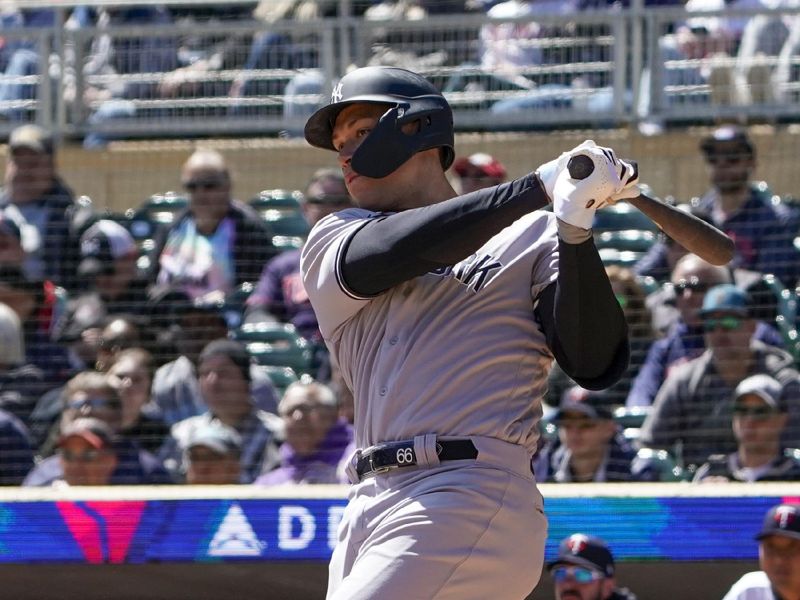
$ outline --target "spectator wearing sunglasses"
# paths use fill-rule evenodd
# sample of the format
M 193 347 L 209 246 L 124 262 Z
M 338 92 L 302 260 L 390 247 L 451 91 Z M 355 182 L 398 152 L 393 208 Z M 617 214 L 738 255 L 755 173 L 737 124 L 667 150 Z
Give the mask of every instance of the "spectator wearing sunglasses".
M 212 150 L 196 150 L 183 166 L 181 183 L 189 198 L 188 209 L 178 216 L 159 242 L 156 253 L 158 257 L 155 280 L 159 287 L 179 287 L 194 299 L 213 294 L 223 297 L 242 283 L 256 281 L 267 260 L 276 254 L 267 225 L 251 208 L 232 198 L 232 183 L 229 170 L 221 154 Z
M 577 385 L 565 391 L 559 407 L 552 418 L 558 429 L 558 438 L 545 447 L 536 459 L 535 469 L 537 480 L 561 483 L 650 481 L 658 481 L 658 474 L 648 462 L 638 459 L 636 451 L 625 438 L 622 432 L 613 419 L 614 397 L 606 391 L 590 391 Z
M 794 287 L 800 276 L 800 255 L 793 243 L 797 229 L 798 214 L 785 203 L 773 203 L 773 194 L 763 182 L 755 182 L 752 178 L 756 168 L 756 149 L 746 130 L 740 127 L 728 125 L 715 130 L 701 141 L 700 148 L 706 161 L 711 187 L 697 202 L 698 207 L 709 214 L 714 225 L 727 233 L 735 242 L 736 248 L 731 267 L 775 275 L 784 285 Z
M 172 479 L 154 456 L 127 438 L 120 436 L 123 414 L 122 404 L 118 390 L 113 385 L 107 374 L 91 371 L 83 371 L 69 380 L 63 393 L 63 409 L 59 420 L 51 429 L 50 434 L 38 453 L 40 459 L 22 484 L 28 486 L 48 486 L 65 477 L 62 460 L 58 452 L 67 434 L 71 431 L 77 421 L 89 420 L 102 422 L 112 433 L 114 450 L 117 460 L 114 470 L 114 484 L 162 484 L 171 483 Z
M 737 385 L 751 375 L 766 374 L 778 380 L 782 386 L 781 398 L 786 401 L 790 418 L 783 436 L 784 443 L 793 448 L 800 442 L 800 375 L 794 366 L 793 358 L 783 350 L 752 339 L 757 322 L 751 317 L 748 294 L 731 284 L 721 284 L 710 289 L 705 295 L 700 313 L 705 333 L 705 350 L 700 356 L 673 369 L 665 380 L 640 431 L 639 442 L 645 446 L 671 450 L 690 471 L 705 462 L 711 448 L 716 452 L 729 453 L 736 450 L 736 441 L 731 430 L 733 411 L 732 395 Z
M 737 442 L 737 451 L 726 455 L 714 454 L 696 472 L 693 481 L 701 482 L 739 481 L 744 482 L 767 481 L 800 481 L 800 460 L 787 454 L 781 440 L 781 435 L 788 421 L 787 404 L 781 393 L 782 385 L 769 375 L 757 374 L 743 380 L 737 387 L 734 394 L 732 429 Z
M 662 384 L 673 368 L 702 354 L 705 349 L 705 339 L 702 320 L 700 313 L 705 295 L 709 288 L 724 283 L 732 283 L 731 272 L 725 267 L 712 265 L 693 254 L 686 254 L 677 262 L 667 285 L 661 290 L 650 295 L 646 302 L 651 305 L 654 316 L 654 329 L 665 329 L 665 334 L 651 345 L 643 362 L 632 384 L 625 403 L 630 408 L 651 406 Z M 783 342 L 779 333 L 775 328 L 758 320 L 753 338 L 771 346 L 781 346 Z
M 614 558 L 607 544 L 600 538 L 576 532 L 560 542 L 558 554 L 547 566 L 554 583 L 556 600 L 636 600 L 636 596 L 627 589 L 618 587 L 615 576 L 616 572 Z

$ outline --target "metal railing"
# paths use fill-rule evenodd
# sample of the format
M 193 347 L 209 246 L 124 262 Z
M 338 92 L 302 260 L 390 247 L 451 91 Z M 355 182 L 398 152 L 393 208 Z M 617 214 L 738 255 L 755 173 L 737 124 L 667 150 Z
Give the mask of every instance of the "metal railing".
M 427 76 L 444 92 L 456 112 L 456 127 L 462 130 L 519 130 L 576 126 L 598 127 L 633 125 L 643 122 L 702 122 L 726 117 L 793 120 L 800 117 L 800 56 L 784 47 L 783 52 L 700 56 L 681 55 L 681 42 L 673 28 L 693 15 L 677 8 L 635 8 L 527 18 L 497 19 L 471 14 L 435 15 L 418 21 L 376 21 L 349 16 L 349 1 L 340 0 L 339 17 L 303 22 L 282 20 L 268 25 L 258 21 L 182 24 L 69 26 L 69 5 L 58 4 L 54 27 L 2 31 L 6 43 L 0 57 L 0 135 L 22 122 L 38 122 L 65 137 L 95 139 L 200 135 L 298 134 L 308 114 L 325 101 L 336 79 L 353 65 L 388 64 L 411 67 Z M 800 28 L 800 8 L 764 11 L 704 12 L 705 17 L 783 20 L 788 37 L 792 26 Z M 108 0 L 105 5 L 120 6 L 132 3 Z M 28 2 L 39 9 L 47 3 Z

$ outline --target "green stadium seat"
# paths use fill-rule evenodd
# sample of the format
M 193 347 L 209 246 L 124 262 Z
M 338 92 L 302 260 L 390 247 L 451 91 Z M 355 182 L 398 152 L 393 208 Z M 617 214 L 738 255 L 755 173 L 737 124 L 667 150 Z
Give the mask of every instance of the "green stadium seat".
M 658 232 L 658 228 L 651 219 L 642 213 L 631 204 L 623 201 L 621 201 L 604 208 L 596 212 L 593 224 L 593 230 L 596 236 L 599 232 L 607 231 L 617 231 L 632 230 Z
M 269 365 L 259 365 L 256 367 L 267 375 L 275 388 L 279 399 L 282 397 L 286 389 L 290 384 L 299 380 L 298 376 L 292 368 L 283 366 Z
M 282 323 L 260 322 L 256 323 L 246 323 L 234 330 L 232 334 L 233 339 L 240 341 L 244 344 L 257 364 L 288 367 L 292 368 L 297 374 L 301 375 L 310 372 L 313 355 L 310 343 L 301 336 L 293 325 Z
M 609 248 L 613 248 L 620 251 L 628 251 L 643 254 L 647 252 L 657 240 L 657 233 L 647 230 L 627 229 L 625 230 L 608 230 L 595 233 L 594 238 L 595 244 L 598 249 Z
M 659 474 L 660 481 L 665 482 L 670 482 L 687 481 L 687 476 L 683 470 L 676 462 L 669 452 L 662 449 L 642 448 L 638 450 L 636 460 L 645 462 L 656 469 Z
M 275 237 L 298 238 L 305 239 L 309 231 L 309 227 L 302 212 L 300 204 L 303 198 L 302 192 L 297 190 L 291 191 L 282 189 L 264 190 L 249 201 L 249 205 L 255 209 L 270 226 Z M 290 242 L 283 242 L 285 247 Z
M 129 223 L 128 229 L 137 241 L 152 239 L 160 228 L 169 226 L 174 222 L 176 215 L 188 208 L 188 198 L 171 192 L 167 192 L 163 194 L 156 194 L 147 199 L 137 209 L 129 209 L 126 213 Z

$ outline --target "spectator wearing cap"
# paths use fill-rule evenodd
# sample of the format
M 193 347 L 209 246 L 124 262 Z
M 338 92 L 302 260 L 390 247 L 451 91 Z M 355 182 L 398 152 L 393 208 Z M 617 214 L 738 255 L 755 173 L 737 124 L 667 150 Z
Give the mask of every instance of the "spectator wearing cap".
M 114 221 L 103 219 L 93 223 L 80 237 L 80 260 L 77 270 L 78 276 L 86 287 L 86 291 L 77 298 L 75 304 L 79 306 L 87 301 L 86 296 L 91 295 L 100 299 L 105 314 L 121 313 L 139 315 L 147 314 L 148 296 L 147 292 L 148 284 L 147 280 L 139 275 L 137 264 L 139 251 L 133 236 L 123 227 Z
M 50 387 L 61 385 L 70 375 L 71 369 L 66 348 L 54 339 L 61 313 L 63 312 L 63 301 L 58 289 L 51 281 L 27 278 L 21 270 L 9 267 L 5 268 L 0 267 L 0 303 L 6 304 L 16 312 L 22 324 L 26 362 L 30 363 L 42 370 L 46 384 Z
M 739 481 L 743 482 L 766 481 L 800 481 L 800 460 L 786 453 L 781 441 L 781 437 L 788 421 L 786 401 L 782 396 L 781 384 L 773 378 L 764 374 L 757 374 L 747 378 L 738 385 L 734 394 L 732 429 L 737 443 L 737 451 L 727 455 L 711 455 L 706 463 L 697 470 L 693 480 L 699 482 Z
M 560 483 L 643 481 L 654 481 L 658 479 L 656 471 L 648 464 L 637 459 L 636 452 L 625 439 L 613 419 L 613 399 L 603 392 L 587 390 L 578 386 L 565 390 L 559 407 L 552 418 L 558 429 L 558 440 L 542 451 L 542 457 L 548 458 L 537 461 L 537 467 L 546 462 L 546 473 L 537 472 L 537 479 Z
M 182 170 L 182 185 L 189 197 L 189 204 L 185 214 L 179 215 L 157 244 L 156 282 L 160 286 L 180 287 L 194 299 L 212 293 L 226 295 L 245 282 L 256 281 L 267 260 L 276 254 L 267 225 L 251 208 L 232 198 L 232 184 L 229 170 L 222 155 L 213 150 L 198 150 L 189 157 Z
M 51 280 L 60 285 L 66 285 L 74 272 L 77 253 L 77 240 L 71 232 L 71 224 L 80 212 L 72 193 L 58 174 L 55 157 L 55 147 L 52 134 L 36 125 L 27 124 L 14 129 L 10 136 L 8 146 L 9 153 L 5 172 L 4 187 L 0 193 L 0 208 L 10 205 L 16 206 L 22 214 L 26 222 L 34 226 L 38 232 L 41 243 L 38 249 L 28 254 L 25 265 L 25 272 L 31 277 Z
M 339 418 L 336 396 L 331 388 L 307 377 L 288 386 L 279 405 L 279 413 L 282 418 L 285 431 L 285 440 L 280 448 L 280 466 L 258 478 L 255 483 L 261 485 L 316 483 L 346 483 L 342 463 L 346 458 L 346 453 L 353 439 L 352 429 L 346 420 Z
M 647 298 L 646 302 L 651 305 L 654 316 L 654 328 L 665 332 L 664 336 L 654 341 L 648 350 L 647 355 L 632 384 L 625 403 L 630 408 L 651 406 L 661 386 L 673 368 L 702 354 L 706 347 L 702 319 L 700 313 L 707 290 L 716 285 L 733 282 L 730 270 L 725 267 L 713 265 L 693 254 L 685 254 L 676 264 L 670 276 L 669 284 Z M 781 346 L 783 342 L 780 333 L 766 322 L 758 320 L 753 338 L 771 346 Z
M 291 249 L 283 252 L 268 262 L 264 268 L 254 290 L 247 300 L 245 318 L 246 322 L 269 321 L 276 320 L 293 324 L 301 335 L 320 348 L 324 345 L 318 326 L 317 319 L 306 292 L 300 274 L 300 249 Z M 353 203 L 345 184 L 341 169 L 318 169 L 312 176 L 306 188 L 301 205 L 304 216 L 310 227 L 329 214 L 352 207 Z M 320 358 L 317 363 L 325 363 Z
M 107 374 L 90 371 L 78 373 L 69 381 L 63 393 L 63 408 L 58 420 L 50 430 L 38 453 L 40 459 L 25 479 L 24 486 L 48 486 L 64 478 L 63 464 L 56 451 L 75 422 L 84 419 L 98 420 L 105 424 L 112 433 L 113 445 L 117 460 L 112 483 L 125 484 L 170 484 L 173 480 L 156 458 L 133 442 L 119 435 L 122 422 L 122 406 L 118 390 L 113 385 Z
M 78 418 L 65 427 L 57 444 L 57 455 L 60 462 L 63 478 L 55 479 L 50 484 L 54 486 L 107 485 L 112 484 L 112 476 L 119 463 L 114 446 L 114 433 L 110 426 L 104 421 L 94 418 Z
M 151 389 L 153 370 L 153 356 L 145 349 L 136 347 L 120 350 L 114 358 L 108 370 L 109 379 L 112 385 L 117 388 L 120 397 L 122 409 L 120 432 L 122 436 L 136 443 L 142 448 L 152 453 L 156 454 L 169 434 L 169 427 L 165 424 L 156 407 L 151 401 Z
M 241 480 L 241 460 L 242 444 L 241 437 L 236 430 L 221 423 L 214 423 L 202 426 L 192 431 L 188 441 L 184 459 L 186 470 L 186 483 L 192 485 L 222 485 L 239 484 Z
M 27 275 L 32 275 L 26 271 L 27 255 L 37 252 L 40 247 L 40 241 L 39 234 L 35 227 L 27 222 L 21 212 L 15 205 L 10 204 L 0 209 L 0 267 L 9 267 L 20 270 Z
M 576 532 L 560 542 L 557 556 L 546 564 L 554 583 L 555 593 L 555 600 L 636 600 L 636 596 L 626 588 L 617 587 L 615 563 L 612 553 L 605 541 L 597 537 Z
M 453 171 L 457 176 L 457 189 L 462 195 L 481 189 L 498 185 L 506 181 L 507 174 L 506 169 L 500 161 L 491 155 L 481 152 L 456 159 L 453 165 Z
M 46 390 L 43 372 L 34 365 L 25 362 L 24 343 L 21 324 L 18 316 L 11 308 L 4 304 L 0 303 L 0 407 L 26 422 L 38 399 Z
M 202 300 L 192 300 L 182 291 L 173 289 L 160 292 L 151 305 L 151 324 L 156 328 L 168 333 L 169 338 L 161 337 L 158 342 L 167 346 L 175 345 L 178 356 L 157 368 L 154 375 L 152 389 L 152 401 L 158 408 L 163 419 L 170 426 L 184 419 L 204 413 L 207 409 L 199 384 L 197 369 L 200 354 L 204 347 L 215 340 L 228 337 L 228 327 L 219 305 Z M 249 377 L 252 397 L 260 409 L 275 413 L 277 409 L 277 395 L 269 377 L 261 368 L 252 364 Z
M 283 437 L 282 421 L 275 415 L 258 409 L 252 397 L 250 382 L 251 359 L 243 345 L 233 340 L 219 339 L 208 344 L 203 350 L 198 361 L 197 375 L 203 400 L 208 409 L 201 414 L 180 421 L 171 426 L 171 432 L 159 454 L 166 467 L 177 475 L 187 470 L 183 462 L 188 442 L 196 429 L 212 424 L 221 423 L 236 430 L 241 437 L 242 447 L 240 461 L 242 469 L 239 483 L 252 483 L 261 473 L 273 469 L 278 463 L 278 446 Z
M 751 375 L 767 374 L 779 381 L 782 387 L 781 397 L 786 400 L 790 418 L 782 440 L 792 448 L 800 442 L 800 378 L 791 356 L 783 350 L 752 339 L 757 323 L 751 316 L 747 294 L 732 284 L 722 284 L 713 287 L 706 292 L 700 313 L 705 333 L 705 351 L 698 357 L 674 368 L 664 382 L 640 431 L 638 441 L 644 446 L 669 449 L 691 470 L 705 461 L 710 451 L 729 454 L 737 449 L 731 428 L 734 390 L 739 383 Z
M 761 570 L 748 573 L 742 576 L 730 589 L 722 600 L 800 600 L 800 504 L 786 503 L 774 506 L 766 513 L 761 530 L 755 538 L 759 543 L 759 564 Z
M 756 148 L 744 128 L 728 125 L 715 130 L 701 141 L 700 147 L 708 167 L 711 188 L 697 202 L 698 207 L 709 214 L 713 223 L 735 241 L 735 254 L 731 266 L 767 274 L 773 274 L 787 286 L 794 287 L 800 276 L 800 254 L 793 243 L 798 227 L 798 215 L 784 203 L 773 203 L 773 193 L 762 183 L 753 182 L 752 177 L 756 167 Z

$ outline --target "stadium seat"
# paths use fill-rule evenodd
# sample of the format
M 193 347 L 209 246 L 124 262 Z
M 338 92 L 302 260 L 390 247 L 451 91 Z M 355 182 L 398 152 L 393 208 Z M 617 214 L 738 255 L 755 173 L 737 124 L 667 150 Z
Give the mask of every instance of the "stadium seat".
M 636 407 L 630 408 L 623 406 L 615 409 L 613 413 L 614 420 L 623 431 L 624 436 L 629 440 L 634 440 L 638 438 L 639 431 L 649 411 L 649 407 Z
M 309 227 L 300 207 L 303 197 L 302 193 L 298 190 L 273 189 L 263 191 L 249 201 L 249 205 L 255 209 L 270 226 L 273 232 L 273 242 L 275 246 L 281 249 L 301 246 L 309 231 Z
M 176 215 L 186 209 L 188 205 L 188 198 L 178 195 L 173 192 L 167 192 L 163 194 L 156 194 L 147 199 L 137 209 L 129 209 L 126 213 L 129 223 L 128 229 L 138 242 L 153 238 L 160 227 L 169 226 L 175 219 Z
M 602 209 L 596 212 L 593 227 L 596 238 L 599 233 L 606 231 L 624 231 L 629 230 L 657 232 L 658 228 L 652 220 L 637 209 L 631 204 L 626 202 L 620 201 L 611 206 Z
M 635 461 L 641 461 L 654 468 L 659 474 L 659 480 L 663 482 L 675 482 L 687 480 L 687 475 L 670 454 L 666 450 L 646 448 L 642 448 L 638 450 Z
M 222 310 L 229 328 L 238 328 L 243 322 L 247 299 L 256 287 L 252 282 L 244 282 L 227 294 L 222 304 Z
M 257 364 L 288 367 L 292 368 L 299 376 L 310 371 L 313 357 L 311 345 L 297 331 L 293 325 L 282 323 L 259 322 L 244 324 L 233 331 L 232 338 L 244 343 Z
M 791 353 L 797 362 L 800 358 L 800 336 L 797 329 L 798 325 L 797 291 L 788 290 L 777 277 L 771 274 L 764 274 L 756 283 L 749 286 L 748 290 L 756 305 L 763 308 L 765 314 L 758 317 L 772 322 L 781 334 L 787 351 Z
M 294 370 L 289 367 L 270 365 L 258 365 L 258 369 L 265 373 L 269 378 L 275 388 L 277 394 L 279 399 L 282 397 L 286 389 L 290 384 L 299 380 Z

